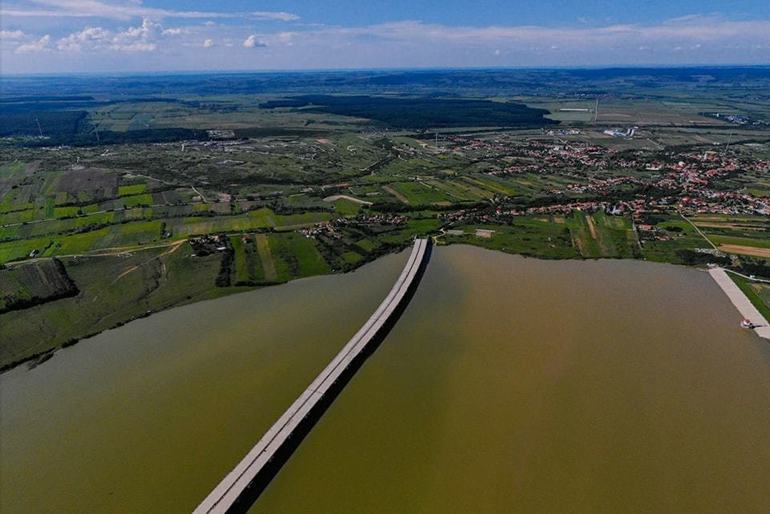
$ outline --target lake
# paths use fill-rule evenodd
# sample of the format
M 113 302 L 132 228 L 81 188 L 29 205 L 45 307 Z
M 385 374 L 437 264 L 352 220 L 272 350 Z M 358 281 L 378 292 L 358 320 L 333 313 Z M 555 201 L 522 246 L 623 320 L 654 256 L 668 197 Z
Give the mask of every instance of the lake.
M 681 267 L 632 261 L 541 261 L 465 246 L 437 247 L 416 295 L 393 330 L 333 404 L 252 508 L 253 513 L 358 512 L 769 512 L 770 505 L 770 344 L 739 328 L 740 315 L 706 273 Z M 349 274 L 314 278 L 165 311 L 91 338 L 62 351 L 35 369 L 20 367 L 0 376 L 0 512 L 189 512 L 239 460 L 375 309 L 399 274 L 408 253 L 388 256 Z

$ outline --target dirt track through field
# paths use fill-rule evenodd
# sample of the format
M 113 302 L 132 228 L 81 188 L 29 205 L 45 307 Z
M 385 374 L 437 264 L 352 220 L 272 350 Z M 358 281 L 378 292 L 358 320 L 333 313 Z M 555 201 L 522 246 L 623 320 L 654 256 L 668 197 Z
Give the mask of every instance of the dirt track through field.
M 592 238 L 598 241 L 599 239 L 594 221 L 591 215 L 586 215 L 586 219 L 590 233 Z
M 181 245 L 187 241 L 183 240 L 175 243 L 167 250 L 162 253 L 143 262 L 137 265 L 131 267 L 126 270 L 119 275 L 118 276 L 113 283 L 117 282 L 119 280 L 130 273 L 136 270 L 150 262 L 163 257 L 169 255 L 173 253 L 181 247 Z M 165 275 L 165 263 L 163 263 L 163 272 Z
M 389 186 L 384 186 L 383 189 L 393 195 L 404 204 L 409 205 L 409 201 L 408 200 L 404 195 L 397 191 L 393 188 Z
M 329 196 L 323 199 L 323 201 L 328 202 L 334 202 L 340 199 L 344 199 L 363 205 L 372 205 L 372 202 L 366 201 L 352 196 L 346 195 L 332 195 L 334 196 Z

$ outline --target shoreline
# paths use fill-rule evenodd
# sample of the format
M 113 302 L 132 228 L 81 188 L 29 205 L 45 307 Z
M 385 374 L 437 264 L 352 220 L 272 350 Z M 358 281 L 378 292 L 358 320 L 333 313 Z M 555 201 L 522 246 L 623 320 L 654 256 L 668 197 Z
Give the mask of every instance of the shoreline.
M 733 304 L 741 315 L 757 326 L 752 329 L 755 334 L 764 339 L 770 340 L 770 323 L 759 311 L 733 280 L 729 277 L 726 270 L 722 268 L 713 268 L 708 270 L 709 274 Z
M 0 375 L 26 364 L 32 369 L 50 359 L 60 350 L 74 345 L 81 341 L 132 322 L 166 310 L 182 306 L 265 288 L 305 279 L 313 276 L 297 278 L 286 282 L 279 282 L 268 284 L 262 284 L 234 286 L 229 290 L 220 291 L 220 294 L 206 295 L 196 298 L 188 298 L 181 302 L 172 304 L 160 309 L 149 311 L 118 322 L 113 326 L 96 331 L 83 334 L 82 336 L 73 338 L 59 345 L 4 364 L 0 364 Z M 515 253 L 487 247 L 481 244 L 474 244 L 470 242 L 447 242 L 436 238 L 434 234 L 427 237 L 434 237 L 434 246 L 467 245 L 505 254 L 548 261 L 585 261 L 608 260 L 624 260 L 674 265 L 697 270 L 699 266 L 649 260 L 641 258 L 607 257 L 573 257 L 569 258 L 533 255 L 526 253 Z M 743 297 L 746 303 L 755 311 L 755 315 L 749 316 L 743 315 L 758 324 L 766 325 L 758 328 L 763 329 L 761 337 L 770 340 L 770 321 L 764 318 L 726 274 L 722 268 L 717 268 L 724 273 L 728 282 L 734 286 L 737 291 L 737 298 Z M 405 247 L 399 246 L 392 248 L 388 251 L 361 262 L 355 268 L 328 273 L 330 274 L 343 274 L 354 272 L 384 256 L 401 251 Z M 728 293 L 722 285 L 717 281 L 739 311 L 743 313 L 730 295 L 735 293 Z M 708 270 L 710 274 L 714 270 Z
M 407 247 L 394 246 L 390 251 L 374 256 L 374 258 L 360 262 L 356 267 L 347 270 L 333 271 L 329 273 L 304 277 L 298 277 L 288 281 L 256 284 L 252 285 L 236 285 L 214 290 L 214 294 L 205 294 L 201 296 L 186 299 L 177 303 L 170 304 L 162 308 L 147 311 L 117 322 L 113 325 L 96 331 L 87 332 L 80 336 L 72 338 L 58 345 L 0 365 L 0 376 L 26 364 L 30 370 L 54 357 L 58 351 L 72 346 L 80 342 L 108 331 L 116 329 L 135 321 L 146 318 L 155 314 L 179 307 L 217 299 L 290 283 L 316 277 L 352 273 L 385 256 L 398 253 Z

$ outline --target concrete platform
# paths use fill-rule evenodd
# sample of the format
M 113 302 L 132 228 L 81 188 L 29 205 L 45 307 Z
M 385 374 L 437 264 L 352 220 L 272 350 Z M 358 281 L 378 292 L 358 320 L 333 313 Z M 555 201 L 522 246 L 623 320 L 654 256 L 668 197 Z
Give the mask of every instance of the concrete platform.
M 757 327 L 753 329 L 756 334 L 765 339 L 770 339 L 770 324 L 756 308 L 730 277 L 724 269 L 720 268 L 712 268 L 708 272 L 722 289 L 743 317 L 751 321 Z

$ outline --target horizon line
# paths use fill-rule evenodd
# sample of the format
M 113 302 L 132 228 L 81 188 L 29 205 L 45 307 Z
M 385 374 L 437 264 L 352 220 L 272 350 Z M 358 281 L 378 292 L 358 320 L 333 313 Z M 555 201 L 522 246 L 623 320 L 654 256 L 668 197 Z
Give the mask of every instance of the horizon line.
M 182 75 L 251 74 L 285 73 L 289 74 L 320 73 L 384 72 L 463 71 L 491 71 L 520 70 L 541 71 L 564 70 L 599 70 L 622 69 L 659 69 L 736 68 L 770 68 L 770 62 L 762 64 L 753 63 L 749 64 L 734 63 L 730 64 L 710 64 L 696 63 L 674 64 L 615 64 L 581 65 L 525 66 L 487 66 L 479 67 L 475 66 L 431 67 L 367 67 L 345 68 L 312 68 L 238 69 L 204 70 L 112 71 L 106 72 L 100 71 L 44 72 L 31 72 L 22 73 L 8 72 L 0 70 L 0 81 L 10 78 L 41 77 L 112 76 L 145 76 L 149 75 L 160 76 Z

